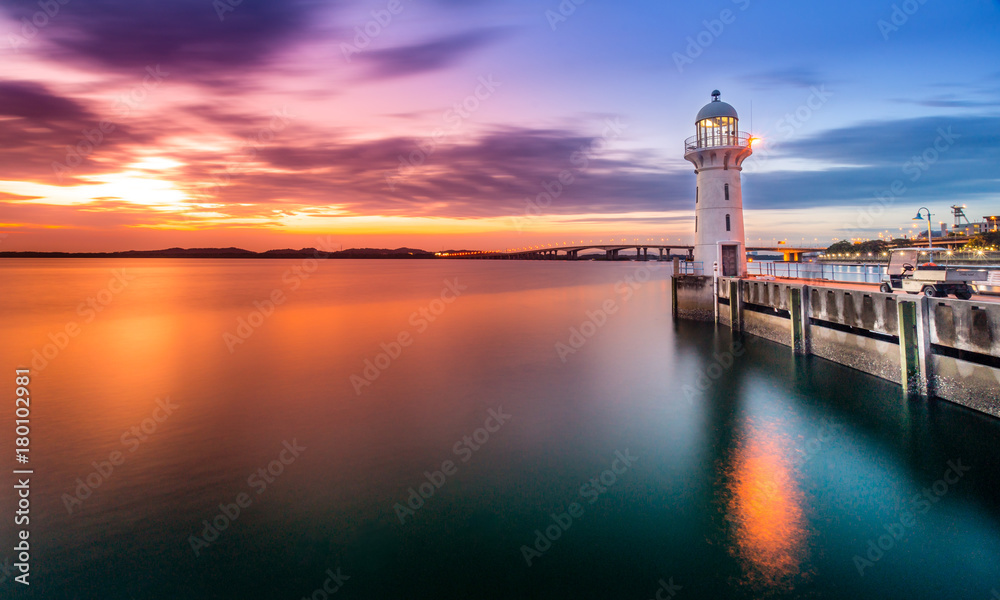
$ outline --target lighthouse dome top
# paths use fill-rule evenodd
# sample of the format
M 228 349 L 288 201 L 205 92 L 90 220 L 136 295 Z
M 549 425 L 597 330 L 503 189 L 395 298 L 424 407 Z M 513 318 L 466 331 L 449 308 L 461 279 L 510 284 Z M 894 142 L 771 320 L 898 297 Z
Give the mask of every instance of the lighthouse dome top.
M 726 117 L 739 118 L 736 109 L 726 102 L 722 102 L 719 98 L 721 94 L 717 89 L 712 92 L 713 100 L 702 108 L 699 112 L 696 118 L 696 123 L 706 119 L 721 117 Z

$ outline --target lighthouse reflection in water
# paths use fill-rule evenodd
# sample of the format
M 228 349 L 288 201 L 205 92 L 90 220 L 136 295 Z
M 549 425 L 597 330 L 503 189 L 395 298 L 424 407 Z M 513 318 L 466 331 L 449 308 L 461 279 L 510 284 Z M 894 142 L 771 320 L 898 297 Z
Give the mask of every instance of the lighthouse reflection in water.
M 791 440 L 774 423 L 750 421 L 737 435 L 735 446 L 722 474 L 725 488 L 723 509 L 731 538 L 730 551 L 739 562 L 742 572 L 739 581 L 754 589 L 791 589 L 808 575 L 802 571 L 808 556 L 808 520 L 806 514 L 806 497 L 799 485 L 798 465 L 804 455 L 796 453 Z

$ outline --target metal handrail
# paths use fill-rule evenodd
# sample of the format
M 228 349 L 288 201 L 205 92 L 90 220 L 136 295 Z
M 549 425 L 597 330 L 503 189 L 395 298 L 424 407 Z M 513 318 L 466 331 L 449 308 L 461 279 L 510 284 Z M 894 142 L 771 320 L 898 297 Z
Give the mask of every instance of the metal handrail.
M 678 274 L 697 275 L 703 275 L 704 273 L 703 261 L 680 261 L 679 265 L 680 269 Z
M 839 264 L 780 262 L 752 262 L 747 265 L 749 275 L 757 275 L 803 279 L 820 279 L 838 281 L 877 283 L 881 281 L 886 269 L 885 265 L 873 264 Z
M 751 134 L 744 132 L 739 132 L 731 134 L 720 134 L 704 139 L 697 135 L 691 137 L 685 140 L 685 152 L 704 148 L 725 147 L 746 147 L 750 145 Z
M 941 253 L 934 256 L 934 262 L 947 265 L 968 263 L 977 264 L 1000 264 L 1000 252 L 988 251 L 983 252 L 967 251 L 955 251 L 951 254 Z M 819 261 L 829 263 L 887 263 L 889 259 L 887 256 L 881 256 L 867 257 L 863 256 L 855 257 L 839 257 L 827 255 L 818 257 Z

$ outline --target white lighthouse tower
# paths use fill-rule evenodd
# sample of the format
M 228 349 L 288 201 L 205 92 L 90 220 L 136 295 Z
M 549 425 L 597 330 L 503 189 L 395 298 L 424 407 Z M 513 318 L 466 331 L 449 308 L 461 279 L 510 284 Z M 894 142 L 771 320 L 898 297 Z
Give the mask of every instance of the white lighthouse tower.
M 711 275 L 713 263 L 717 262 L 722 276 L 746 276 L 746 252 L 741 185 L 741 164 L 752 152 L 750 135 L 739 132 L 737 111 L 727 103 L 720 101 L 720 92 L 716 89 L 712 94 L 713 100 L 701 109 L 696 118 L 696 135 L 685 141 L 685 159 L 693 163 L 697 174 L 694 261 L 702 263 L 704 275 Z

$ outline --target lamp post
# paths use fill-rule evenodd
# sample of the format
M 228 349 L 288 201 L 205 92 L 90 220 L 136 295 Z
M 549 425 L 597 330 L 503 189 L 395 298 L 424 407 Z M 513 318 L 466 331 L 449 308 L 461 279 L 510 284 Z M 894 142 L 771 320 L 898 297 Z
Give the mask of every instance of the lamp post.
M 928 241 L 928 247 L 932 249 L 932 239 L 931 218 L 931 214 L 928 208 L 922 206 L 917 212 L 917 213 L 913 220 L 924 220 L 921 216 L 921 211 L 926 211 L 927 213 Z

